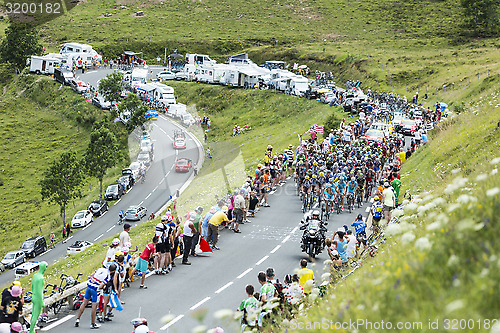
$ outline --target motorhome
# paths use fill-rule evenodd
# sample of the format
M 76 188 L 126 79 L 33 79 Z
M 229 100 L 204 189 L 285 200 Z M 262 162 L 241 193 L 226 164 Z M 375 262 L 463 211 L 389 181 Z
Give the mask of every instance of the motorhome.
M 136 88 L 138 84 L 143 84 L 147 83 L 147 69 L 139 68 L 135 68 L 132 72 L 130 77 L 130 81 L 132 88 Z
M 67 66 L 81 68 L 84 66 L 89 67 L 94 63 L 102 60 L 102 56 L 97 53 L 90 45 L 78 43 L 67 43 L 63 45 L 59 53 L 64 56 L 66 61 L 65 61 Z
M 308 79 L 304 77 L 299 75 L 296 75 L 290 78 L 290 94 L 297 96 L 302 96 L 307 90 L 309 86 L 309 81 Z
M 192 54 L 187 53 L 185 56 L 185 60 L 186 64 L 201 65 L 215 65 L 216 61 L 211 59 L 208 55 Z
M 53 74 L 55 68 L 60 67 L 63 60 L 63 58 L 60 54 L 50 53 L 43 56 L 32 56 L 27 59 L 27 64 L 30 68 L 29 71 L 38 74 Z
M 178 118 L 180 119 L 184 114 L 188 114 L 186 105 L 181 103 L 176 103 L 178 104 L 172 104 L 168 105 L 166 114 L 170 117 L 174 118 Z
M 153 92 L 153 98 L 154 100 L 162 103 L 165 105 L 172 104 L 176 104 L 176 102 L 173 88 L 167 85 L 159 83 L 154 82 L 150 84 L 155 88 Z
M 154 93 L 157 87 L 152 84 L 146 83 L 137 83 L 135 87 L 135 90 L 138 96 L 143 97 L 146 99 L 153 100 L 154 98 Z
M 195 71 L 195 80 L 198 82 L 213 83 L 213 74 L 214 70 L 213 66 L 209 65 L 198 65 Z

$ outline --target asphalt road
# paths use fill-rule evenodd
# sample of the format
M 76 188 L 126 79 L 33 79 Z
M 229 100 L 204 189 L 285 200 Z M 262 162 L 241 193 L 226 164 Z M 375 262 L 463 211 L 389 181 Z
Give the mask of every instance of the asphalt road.
M 190 177 L 193 171 L 186 173 L 175 173 L 175 163 L 177 158 L 188 158 L 197 164 L 200 158 L 196 142 L 186 135 L 187 144 L 184 150 L 174 150 L 172 143 L 174 130 L 179 130 L 179 126 L 171 122 L 165 116 L 160 116 L 158 120 L 150 121 L 151 137 L 154 144 L 154 160 L 146 174 L 146 179 L 144 183 L 139 182 L 135 185 L 118 201 L 110 203 L 109 211 L 102 216 L 95 218 L 93 223 L 82 229 L 75 229 L 66 244 L 57 244 L 55 249 L 51 249 L 31 260 L 45 260 L 51 265 L 66 256 L 66 247 L 77 240 L 86 240 L 94 243 L 117 234 L 122 231 L 122 226 L 117 225 L 119 210 L 125 210 L 132 205 L 142 205 L 147 208 L 148 214 L 142 221 L 146 220 L 150 213 L 156 213 L 184 184 Z M 5 285 L 14 280 L 14 269 L 0 275 L 0 285 Z M 88 73 L 89 77 L 85 78 L 87 82 L 96 82 L 103 74 L 104 70 Z M 141 222 L 131 222 L 132 227 Z
M 281 282 L 285 274 L 293 274 L 299 267 L 299 261 L 308 256 L 300 250 L 300 240 L 302 233 L 298 228 L 303 215 L 300 209 L 300 201 L 295 192 L 295 184 L 291 178 L 269 198 L 270 208 L 263 208 L 251 222 L 240 226 L 241 234 L 235 234 L 227 230 L 223 230 L 218 244 L 221 250 L 214 253 L 191 258 L 192 266 L 181 266 L 179 257 L 176 261 L 178 265 L 172 272 L 165 276 L 152 275 L 146 280 L 147 290 L 139 290 L 139 282 L 135 282 L 123 292 L 122 299 L 126 303 L 122 312 L 116 313 L 113 322 L 105 323 L 100 329 L 111 332 L 125 332 L 131 329 L 130 320 L 140 315 L 148 318 L 150 329 L 156 331 L 189 332 L 201 323 L 209 328 L 220 326 L 227 332 L 239 332 L 239 326 L 235 323 L 230 323 L 215 318 L 214 313 L 218 310 L 227 308 L 236 309 L 245 297 L 245 286 L 252 283 L 258 291 L 257 273 L 273 266 Z M 366 205 L 350 214 L 346 212 L 330 217 L 327 234 L 330 238 L 337 229 L 345 224 L 351 224 L 358 213 L 365 213 Z M 50 332 L 75 332 L 82 328 L 73 328 L 76 311 L 67 311 L 60 315 L 60 320 L 52 323 L 54 327 L 48 327 Z M 321 276 L 324 272 L 323 263 L 329 256 L 324 252 L 317 257 L 315 264 L 309 264 L 315 272 L 317 284 L 321 284 Z M 90 323 L 90 313 L 86 310 L 81 321 L 81 327 L 86 328 Z M 176 319 L 168 324 L 162 321 L 163 317 L 170 314 Z

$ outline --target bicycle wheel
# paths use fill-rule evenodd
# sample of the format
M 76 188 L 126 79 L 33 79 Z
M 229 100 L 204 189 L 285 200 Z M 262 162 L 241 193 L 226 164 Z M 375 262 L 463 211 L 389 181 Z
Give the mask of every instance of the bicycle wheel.
M 54 315 L 57 315 L 61 309 L 62 305 L 63 305 L 63 301 L 62 300 L 54 303 L 53 302 L 52 309 L 54 313 Z

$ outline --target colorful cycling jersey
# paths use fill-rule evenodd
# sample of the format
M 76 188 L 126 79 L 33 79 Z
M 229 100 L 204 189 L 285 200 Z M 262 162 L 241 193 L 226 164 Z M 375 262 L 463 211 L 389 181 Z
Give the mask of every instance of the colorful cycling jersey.
M 319 185 L 323 185 L 326 181 L 325 177 L 323 176 L 319 176 L 317 179 L 317 181 Z
M 357 183 L 356 181 L 350 181 L 348 184 L 347 189 L 349 193 L 354 193 L 356 189 L 358 184 Z
M 304 188 L 308 188 L 312 186 L 311 181 L 310 179 L 304 179 L 303 183 L 302 181 L 302 185 Z
M 343 191 L 346 186 L 346 183 L 343 181 L 339 181 L 338 183 L 338 187 L 339 191 Z
M 274 296 L 275 292 L 275 288 L 273 284 L 269 282 L 265 282 L 267 283 L 263 284 L 260 290 L 260 293 L 261 299 L 263 295 L 266 295 L 267 300 L 265 301 L 269 302 Z
M 352 223 L 352 225 L 355 229 L 355 232 L 358 233 L 364 232 L 367 225 L 366 224 L 363 220 L 356 220 L 356 221 Z
M 373 216 L 377 218 L 381 218 L 382 216 L 383 205 L 382 204 L 380 201 L 375 201 L 375 202 L 372 207 L 373 211 Z
M 332 200 L 335 194 L 335 191 L 330 187 L 328 188 L 326 188 L 324 192 L 325 198 L 328 200 Z

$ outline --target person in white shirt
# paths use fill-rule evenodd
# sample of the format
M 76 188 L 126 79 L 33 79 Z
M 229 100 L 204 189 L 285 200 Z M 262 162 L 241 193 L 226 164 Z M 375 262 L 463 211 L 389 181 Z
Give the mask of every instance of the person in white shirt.
M 191 215 L 188 220 L 184 223 L 183 236 L 182 236 L 184 244 L 184 251 L 183 255 L 182 264 L 187 265 L 191 265 L 191 264 L 188 260 L 194 234 L 196 231 L 193 221 L 195 220 L 195 216 Z
M 346 250 L 346 254 L 347 260 L 356 256 L 356 242 L 357 242 L 356 238 L 353 234 L 351 230 L 348 230 L 346 234 L 346 239 L 347 237 L 349 241 L 348 241 Z
M 106 256 L 104 261 L 103 262 L 103 267 L 106 268 L 107 268 L 108 264 L 107 263 L 115 259 L 115 253 L 121 249 L 119 247 L 120 241 L 118 238 L 114 238 L 112 241 L 112 243 L 108 249 L 106 253 Z

